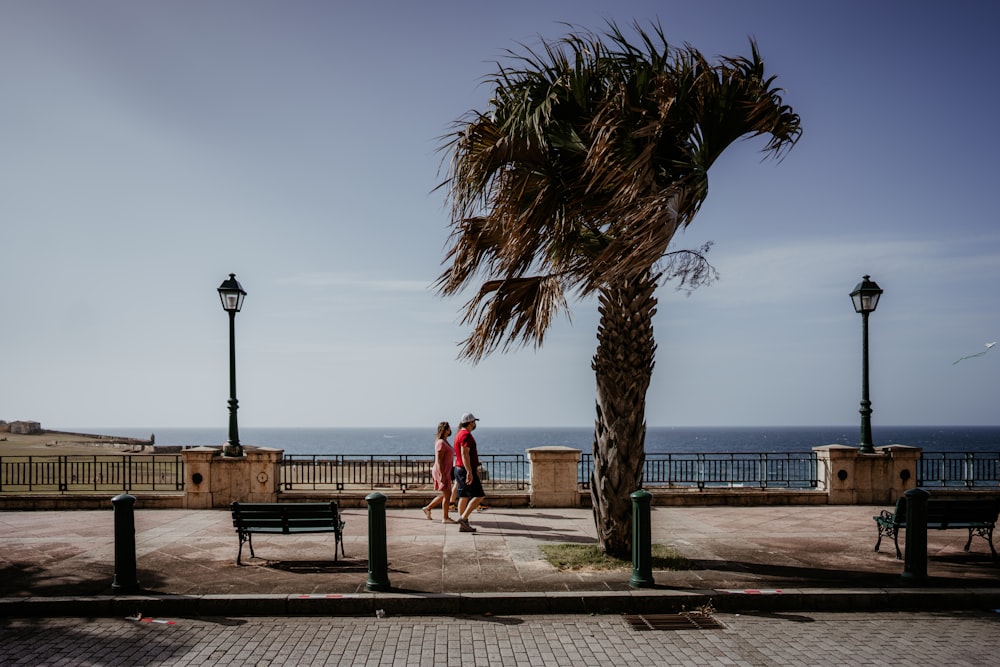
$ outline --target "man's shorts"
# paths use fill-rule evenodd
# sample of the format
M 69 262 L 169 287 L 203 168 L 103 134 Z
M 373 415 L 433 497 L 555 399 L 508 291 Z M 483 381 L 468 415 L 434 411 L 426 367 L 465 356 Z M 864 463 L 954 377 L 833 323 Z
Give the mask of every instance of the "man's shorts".
M 477 498 L 486 497 L 480 480 L 477 476 L 470 484 L 466 484 L 467 472 L 464 467 L 455 467 L 453 470 L 453 477 L 457 484 L 457 497 Z

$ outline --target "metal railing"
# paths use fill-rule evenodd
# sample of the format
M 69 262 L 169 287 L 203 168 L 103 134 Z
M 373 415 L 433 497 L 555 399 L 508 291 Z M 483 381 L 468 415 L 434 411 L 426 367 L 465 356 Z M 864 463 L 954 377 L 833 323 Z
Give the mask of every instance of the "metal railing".
M 950 453 L 940 452 L 922 452 L 917 464 L 916 483 L 918 487 L 969 488 L 997 487 L 1000 482 L 1000 453 L 994 452 Z
M 643 487 L 648 488 L 695 487 L 702 489 L 708 487 L 731 488 L 778 488 L 815 489 L 818 484 L 817 456 L 814 452 L 804 453 L 708 453 L 646 454 L 643 470 Z M 589 489 L 593 463 L 592 454 L 585 454 L 581 457 L 578 480 L 583 489 Z
M 45 456 L 0 456 L 0 493 L 37 493 L 183 491 L 185 479 L 183 457 L 178 454 L 121 454 Z M 762 453 L 646 454 L 642 484 L 648 488 L 694 487 L 811 489 L 818 486 L 818 466 L 815 452 L 801 453 Z M 431 489 L 432 458 L 421 455 L 286 455 L 280 465 L 280 487 L 284 490 L 320 490 Z M 1000 452 L 923 452 L 917 463 L 916 486 L 935 488 L 984 488 L 1000 486 Z M 481 455 L 481 471 L 484 487 L 494 492 L 526 490 L 529 485 L 529 467 L 525 455 Z M 578 482 L 583 489 L 589 488 L 593 462 L 591 454 L 581 454 Z
M 280 485 L 283 490 L 370 490 L 396 488 L 404 492 L 410 489 L 433 489 L 431 472 L 435 461 L 427 456 L 411 455 L 285 455 L 280 464 Z M 527 461 L 524 455 L 480 455 L 480 473 L 484 488 L 493 491 L 521 491 L 528 487 Z
M 175 454 L 135 454 L 124 453 L 107 455 L 25 456 L 0 456 L 0 492 L 13 493 L 131 492 L 136 491 L 181 491 L 184 487 L 184 466 L 182 456 Z

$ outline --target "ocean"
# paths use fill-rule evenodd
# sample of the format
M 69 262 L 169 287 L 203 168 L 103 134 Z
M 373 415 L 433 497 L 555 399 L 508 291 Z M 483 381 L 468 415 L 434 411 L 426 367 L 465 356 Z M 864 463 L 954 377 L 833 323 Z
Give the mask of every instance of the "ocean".
M 648 427 L 646 441 L 646 453 L 767 453 L 806 452 L 815 446 L 833 444 L 857 446 L 860 425 L 839 427 Z M 307 455 L 418 455 L 432 452 L 436 424 L 430 427 L 388 428 L 240 428 L 240 443 L 282 449 L 288 454 Z M 920 447 L 926 452 L 1000 452 L 1000 426 L 956 427 L 873 426 L 873 442 L 875 446 L 898 444 Z M 532 447 L 558 445 L 576 448 L 586 453 L 591 452 L 593 431 L 590 427 L 535 428 L 496 427 L 481 425 L 475 434 L 482 454 L 520 454 Z M 227 425 L 214 428 L 67 428 L 59 430 L 147 439 L 153 433 L 156 445 L 222 445 L 227 438 Z

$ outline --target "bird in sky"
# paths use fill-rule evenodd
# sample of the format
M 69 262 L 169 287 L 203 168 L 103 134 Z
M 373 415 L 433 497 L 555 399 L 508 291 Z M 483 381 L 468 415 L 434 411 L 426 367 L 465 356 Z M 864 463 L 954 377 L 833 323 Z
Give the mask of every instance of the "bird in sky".
M 986 344 L 986 349 L 978 353 L 970 355 L 965 356 L 953 362 L 953 365 L 957 364 L 961 361 L 967 359 L 984 356 L 991 349 L 997 344 L 997 340 Z

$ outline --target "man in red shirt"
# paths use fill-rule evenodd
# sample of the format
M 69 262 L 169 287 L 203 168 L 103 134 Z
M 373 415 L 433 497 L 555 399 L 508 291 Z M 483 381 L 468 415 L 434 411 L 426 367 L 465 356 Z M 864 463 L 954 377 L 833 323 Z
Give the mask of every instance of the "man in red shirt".
M 466 413 L 461 417 L 459 430 L 455 439 L 455 448 L 456 456 L 455 461 L 454 478 L 457 484 L 457 507 L 459 515 L 459 532 L 475 532 L 476 529 L 469 524 L 468 517 L 481 503 L 485 495 L 478 473 L 479 461 L 476 441 L 471 433 L 477 426 L 478 419 L 471 413 Z

